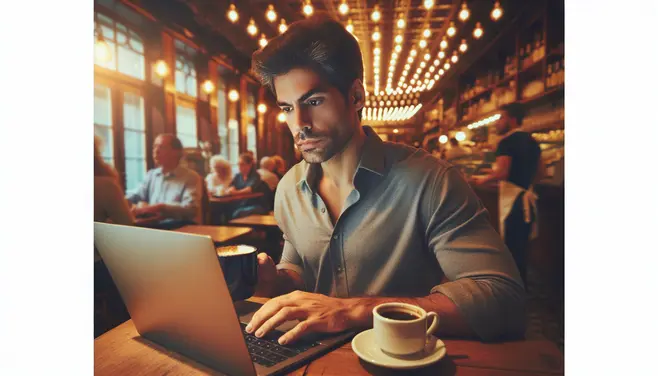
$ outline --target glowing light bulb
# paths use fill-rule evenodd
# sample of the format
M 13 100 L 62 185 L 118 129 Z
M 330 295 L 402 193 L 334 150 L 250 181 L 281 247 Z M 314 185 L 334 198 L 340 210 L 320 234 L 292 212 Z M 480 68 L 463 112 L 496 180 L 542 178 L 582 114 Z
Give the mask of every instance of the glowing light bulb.
M 395 38 L 395 43 L 400 44 L 402 43 L 403 39 L 402 35 L 397 35 Z
M 428 53 L 427 52 L 424 56 L 424 60 L 427 61 L 429 61 L 431 59 L 431 55 Z
M 257 111 L 262 114 L 266 113 L 267 111 L 267 107 L 264 103 L 260 103 L 257 107 Z
M 441 135 L 439 138 L 439 142 L 442 144 L 444 144 L 448 142 L 448 137 L 445 135 Z
M 234 23 L 238 21 L 239 17 L 239 15 L 234 4 L 231 4 L 227 13 L 227 18 L 228 18 L 230 22 Z
M 424 48 L 423 49 L 427 46 L 427 41 L 423 39 L 419 42 L 419 44 L 420 48 Z
M 261 34 L 261 37 L 259 41 L 259 45 L 263 48 L 268 44 L 268 42 L 266 38 L 265 34 Z
M 404 19 L 402 14 L 400 14 L 400 16 L 398 20 L 397 21 L 397 26 L 399 29 L 403 29 L 406 25 L 406 23 Z
M 466 2 L 464 1 L 461 9 L 458 16 L 461 21 L 463 22 L 467 21 L 470 16 L 470 11 L 467 6 Z
M 424 0 L 423 3 L 424 7 L 428 10 L 429 10 L 433 7 L 434 3 L 434 1 L 432 0 Z
M 211 94 L 215 90 L 215 86 L 211 80 L 207 80 L 203 82 L 202 87 L 203 91 L 207 94 Z
M 431 32 L 430 29 L 425 29 L 423 32 L 423 37 L 425 38 L 429 38 L 431 36 Z
M 348 22 L 346 26 L 346 30 L 352 34 L 353 34 L 354 30 L 352 20 L 350 19 L 348 19 Z
M 157 75 L 161 77 L 163 77 L 167 76 L 169 72 L 169 68 L 167 64 L 164 60 L 158 60 L 154 65 L 154 69 Z
M 254 36 L 258 33 L 258 29 L 253 18 L 251 18 L 249 24 L 247 28 L 247 32 L 251 35 Z
M 451 60 L 453 63 L 457 63 L 458 59 L 458 55 L 457 55 L 456 51 L 452 54 Z
M 396 45 L 394 49 L 397 53 L 401 52 L 402 47 L 400 46 L 402 45 Z
M 443 59 L 445 57 L 445 53 L 444 51 L 440 51 L 438 54 L 438 58 L 441 59 Z
M 103 40 L 97 40 L 95 44 L 94 52 L 95 58 L 98 62 L 106 63 L 112 60 L 112 56 L 111 50 L 108 44 Z
M 277 116 L 277 120 L 282 123 L 286 121 L 286 116 L 284 112 L 280 112 Z
M 374 9 L 371 15 L 371 19 L 375 22 L 379 22 L 379 21 L 381 18 L 381 13 L 377 4 L 376 6 L 375 4 Z
M 477 22 L 476 26 L 473 32 L 473 34 L 474 38 L 479 39 L 483 34 L 483 30 L 481 26 L 480 22 Z
M 304 14 L 306 17 L 310 17 L 313 14 L 314 10 L 310 0 L 307 0 L 304 5 L 302 10 Z
M 446 49 L 448 45 L 447 41 L 445 37 L 444 36 L 441 42 L 440 41 L 440 46 L 441 50 L 442 50 Z
M 270 4 L 266 13 L 266 18 L 271 22 L 275 22 L 277 18 L 277 14 L 274 9 L 274 6 Z
M 278 29 L 281 34 L 285 33 L 285 32 L 287 29 L 287 25 L 285 19 L 282 18 L 280 23 Z
M 503 10 L 501 6 L 499 1 L 496 1 L 496 2 L 493 9 L 492 8 L 491 16 L 492 20 L 497 21 L 503 16 Z
M 467 51 L 468 47 L 465 39 L 462 39 L 462 41 L 459 47 L 459 50 L 463 53 Z
M 228 97 L 231 102 L 235 102 L 239 100 L 239 94 L 237 90 L 233 89 L 232 88 L 229 92 Z
M 456 33 L 456 28 L 453 21 L 452 23 L 451 21 L 449 28 L 447 30 L 447 34 L 449 37 L 453 37 Z
M 345 0 L 342 0 L 341 4 L 340 4 L 338 9 L 340 14 L 345 15 L 349 12 L 349 7 Z
M 372 40 L 376 42 L 380 40 L 381 39 L 381 35 L 378 26 L 373 33 L 372 36 Z

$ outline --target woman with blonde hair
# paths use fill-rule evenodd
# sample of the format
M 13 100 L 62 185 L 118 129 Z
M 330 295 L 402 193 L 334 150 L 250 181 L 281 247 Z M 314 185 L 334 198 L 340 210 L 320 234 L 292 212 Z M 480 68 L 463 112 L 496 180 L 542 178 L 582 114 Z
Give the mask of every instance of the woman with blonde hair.
M 209 164 L 212 172 L 207 175 L 205 180 L 206 182 L 208 193 L 219 196 L 225 195 L 227 190 L 231 184 L 233 178 L 232 173 L 232 169 L 230 163 L 220 155 L 216 155 L 211 158 Z
M 95 136 L 94 149 L 94 221 L 116 223 L 114 224 L 130 225 L 134 225 L 134 219 L 119 182 L 119 175 L 115 169 L 103 160 L 100 150 L 100 139 Z

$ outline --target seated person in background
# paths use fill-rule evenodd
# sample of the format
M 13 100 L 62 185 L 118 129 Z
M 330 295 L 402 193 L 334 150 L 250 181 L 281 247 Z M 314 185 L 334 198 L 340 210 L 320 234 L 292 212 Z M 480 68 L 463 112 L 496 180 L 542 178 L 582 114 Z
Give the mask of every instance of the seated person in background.
M 230 163 L 220 155 L 215 155 L 210 160 L 209 164 L 212 172 L 208 174 L 205 180 L 207 185 L 208 192 L 212 195 L 222 196 L 231 185 L 232 181 L 232 171 Z
M 261 179 L 255 167 L 255 161 L 250 153 L 246 152 L 240 155 L 238 165 L 239 169 L 226 193 L 230 195 L 255 193 L 258 192 L 263 192 L 263 189 L 268 189 Z M 233 218 L 237 218 L 247 216 L 253 214 L 266 214 L 268 211 L 259 199 L 247 199 L 233 214 Z
M 274 172 L 276 168 L 276 163 L 272 158 L 268 157 L 263 157 L 260 162 L 260 166 L 261 168 L 257 170 L 261 178 L 268 186 L 272 192 L 275 192 L 280 179 Z
M 103 222 L 109 222 L 122 225 L 134 225 L 134 219 L 128 203 L 124 197 L 123 190 L 119 182 L 119 176 L 116 170 L 102 159 L 99 146 L 100 140 L 96 137 L 94 145 L 94 221 Z
M 137 190 L 127 196 L 128 201 L 136 205 L 133 209 L 135 216 L 157 227 L 172 227 L 192 223 L 202 224 L 201 199 L 203 181 L 200 175 L 194 171 L 181 165 L 180 162 L 183 152 L 181 141 L 172 134 L 161 134 L 155 139 L 153 147 L 153 160 L 158 167 L 148 171 L 145 180 Z
M 275 162 L 275 168 L 273 172 L 281 179 L 285 174 L 286 172 L 286 168 L 284 159 L 280 156 L 279 155 L 275 155 L 270 158 Z
M 469 154 L 468 150 L 463 147 L 459 145 L 459 143 L 455 138 L 451 138 L 450 143 L 451 147 L 450 148 L 446 150 L 446 158 L 448 161 L 462 157 Z
M 372 326 L 372 308 L 384 302 L 407 302 L 438 313 L 440 320 L 438 336 L 479 337 L 483 340 L 522 336 L 525 331 L 524 292 L 518 270 L 510 253 L 490 222 L 488 212 L 455 166 L 439 160 L 424 151 L 409 146 L 382 141 L 372 128 L 360 125 L 366 99 L 363 78 L 363 61 L 358 42 L 338 21 L 319 14 L 291 24 L 285 33 L 271 39 L 267 46 L 253 53 L 252 66 L 262 83 L 274 94 L 295 142 L 304 159 L 288 171 L 277 187 L 274 216 L 283 233 L 284 247 L 280 263 L 276 266 L 270 256 L 260 252 L 257 294 L 273 297 L 254 314 L 245 331 L 262 336 L 286 321 L 301 320 L 296 326 L 278 339 L 281 344 L 290 343 L 311 332 L 338 332 Z

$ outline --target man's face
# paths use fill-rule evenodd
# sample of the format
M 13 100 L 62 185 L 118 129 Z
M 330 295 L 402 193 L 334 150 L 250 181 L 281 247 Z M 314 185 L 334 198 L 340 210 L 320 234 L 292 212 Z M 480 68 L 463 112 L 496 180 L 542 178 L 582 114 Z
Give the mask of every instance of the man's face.
M 158 136 L 154 141 L 153 150 L 153 158 L 156 165 L 161 166 L 169 166 L 176 165 L 180 159 L 180 151 L 173 149 L 171 142 L 171 138 L 162 136 Z
M 511 118 L 508 114 L 503 112 L 501 117 L 495 124 L 495 126 L 496 134 L 501 135 L 506 133 L 510 128 L 512 119 Z
M 330 86 L 323 81 L 320 76 L 311 70 L 298 68 L 294 69 L 283 75 L 277 76 L 274 80 L 274 85 L 277 97 L 277 103 L 286 115 L 289 128 L 294 138 L 295 143 L 305 161 L 309 163 L 323 163 L 345 148 L 358 126 L 356 110 L 358 110 L 353 100 L 346 101 L 344 96 L 334 87 Z

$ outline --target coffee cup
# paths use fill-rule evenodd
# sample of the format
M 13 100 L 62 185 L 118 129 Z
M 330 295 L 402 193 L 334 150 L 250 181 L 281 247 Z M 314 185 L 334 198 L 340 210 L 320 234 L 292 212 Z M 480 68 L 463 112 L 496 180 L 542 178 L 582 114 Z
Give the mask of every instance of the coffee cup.
M 258 264 L 256 248 L 252 246 L 244 245 L 232 245 L 230 246 L 224 246 L 216 248 L 217 255 L 229 290 L 233 301 L 245 300 L 253 295 L 257 284 Z
M 434 312 L 427 312 L 420 307 L 411 304 L 403 303 L 385 303 L 377 306 L 373 309 L 373 325 L 376 341 L 383 352 L 393 355 L 409 355 L 423 351 L 428 340 L 438 327 L 439 321 L 439 316 Z

